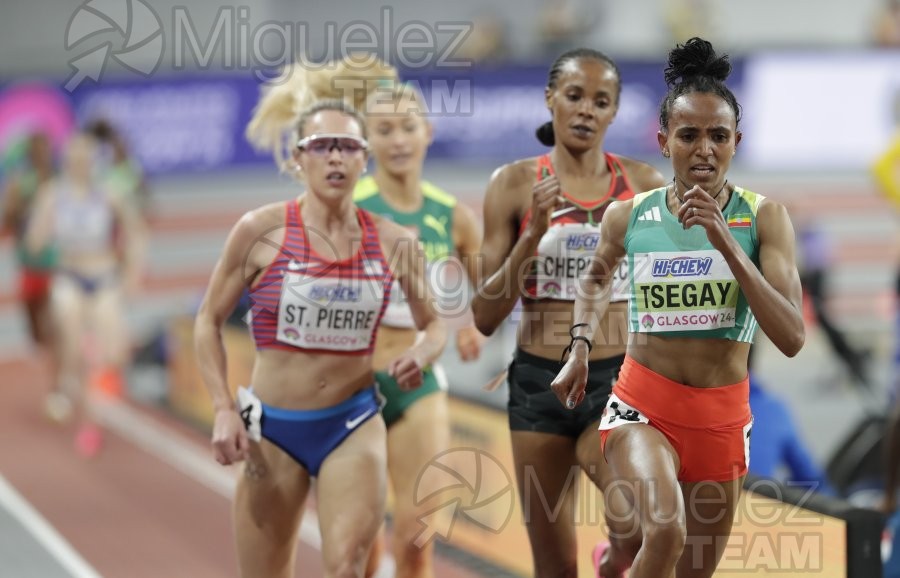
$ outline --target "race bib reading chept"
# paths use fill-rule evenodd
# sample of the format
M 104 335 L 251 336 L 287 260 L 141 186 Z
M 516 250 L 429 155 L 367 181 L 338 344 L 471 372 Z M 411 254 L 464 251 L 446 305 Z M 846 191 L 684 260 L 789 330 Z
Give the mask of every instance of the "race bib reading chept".
M 715 250 L 702 251 L 639 253 L 633 256 L 634 291 L 632 295 L 633 331 L 649 333 L 673 331 L 697 331 L 734 327 L 739 286 L 721 253 Z
M 278 323 L 276 337 L 280 342 L 303 348 L 337 351 L 355 351 L 369 348 L 384 298 L 384 284 L 381 278 L 359 279 L 311 278 L 303 275 L 286 272 L 279 306 Z
M 567 300 L 576 300 L 579 277 L 588 270 L 600 239 L 599 226 L 582 223 L 553 224 L 541 239 L 539 244 L 535 275 L 536 285 L 536 298 Z M 613 290 L 612 301 L 626 301 L 629 297 L 629 280 L 627 263 L 624 259 L 613 274 Z

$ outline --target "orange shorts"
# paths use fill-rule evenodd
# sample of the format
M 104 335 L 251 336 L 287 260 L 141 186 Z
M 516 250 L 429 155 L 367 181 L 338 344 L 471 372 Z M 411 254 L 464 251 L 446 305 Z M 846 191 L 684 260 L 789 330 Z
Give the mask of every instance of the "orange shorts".
M 700 388 L 683 385 L 656 373 L 626 356 L 602 417 L 600 427 L 601 445 L 604 450 L 608 436 L 614 428 L 643 422 L 660 431 L 668 440 L 680 458 L 679 482 L 713 481 L 722 482 L 736 479 L 746 474 L 748 469 L 750 434 L 753 420 L 749 404 L 749 376 L 739 383 L 713 388 Z
M 52 272 L 43 270 L 35 269 L 21 268 L 19 278 L 19 295 L 21 300 L 26 302 L 45 299 L 49 297 L 50 289 L 52 278 Z

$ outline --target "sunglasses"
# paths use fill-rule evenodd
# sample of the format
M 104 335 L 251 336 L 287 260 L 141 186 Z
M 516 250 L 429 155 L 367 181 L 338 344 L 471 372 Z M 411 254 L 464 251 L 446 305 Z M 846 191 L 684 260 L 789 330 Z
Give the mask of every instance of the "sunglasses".
M 344 134 L 314 134 L 297 141 L 297 148 L 305 151 L 315 156 L 326 156 L 330 154 L 332 150 L 337 149 L 340 154 L 352 155 L 360 153 L 368 149 L 368 144 L 366 140 L 356 136 Z

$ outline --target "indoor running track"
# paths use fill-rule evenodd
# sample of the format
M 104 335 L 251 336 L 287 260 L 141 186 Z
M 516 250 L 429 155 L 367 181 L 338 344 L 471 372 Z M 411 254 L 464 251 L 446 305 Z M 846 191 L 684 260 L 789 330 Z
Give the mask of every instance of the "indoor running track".
M 162 411 L 120 402 L 103 402 L 100 413 L 107 426 L 104 450 L 93 460 L 84 460 L 73 451 L 73 429 L 52 424 L 41 413 L 42 397 L 48 386 L 35 365 L 24 360 L 0 362 L 0 576 L 12 578 L 158 578 L 162 576 L 193 578 L 219 578 L 238 575 L 231 533 L 230 500 L 235 471 L 217 465 L 211 457 L 206 436 L 175 421 Z M 299 540 L 296 577 L 322 577 L 315 513 L 308 509 Z M 438 556 L 435 575 L 448 578 L 474 578 L 478 575 Z

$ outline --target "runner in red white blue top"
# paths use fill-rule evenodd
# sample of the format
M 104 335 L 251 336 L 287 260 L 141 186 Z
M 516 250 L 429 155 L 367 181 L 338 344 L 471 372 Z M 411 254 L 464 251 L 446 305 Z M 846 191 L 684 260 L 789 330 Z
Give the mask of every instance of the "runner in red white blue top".
M 354 108 L 340 101 L 321 101 L 301 112 L 294 134 L 293 167 L 306 183 L 307 192 L 297 198 L 264 206 L 245 214 L 231 231 L 196 319 L 195 338 L 200 368 L 216 409 L 212 441 L 215 458 L 224 465 L 245 461 L 235 496 L 235 521 L 240 576 L 288 577 L 294 568 L 296 534 L 312 478 L 317 478 L 316 500 L 322 534 L 324 573 L 330 576 L 363 576 L 367 556 L 384 516 L 386 477 L 386 435 L 374 382 L 371 352 L 394 279 L 405 292 L 421 338 L 387 366 L 391 376 L 406 390 L 422 384 L 422 368 L 438 358 L 447 339 L 444 325 L 435 315 L 424 272 L 424 255 L 408 230 L 355 207 L 352 193 L 368 159 L 365 124 Z M 220 330 L 246 288 L 250 290 L 253 334 L 257 350 L 250 388 L 239 387 L 236 402 L 227 383 L 225 354 Z

